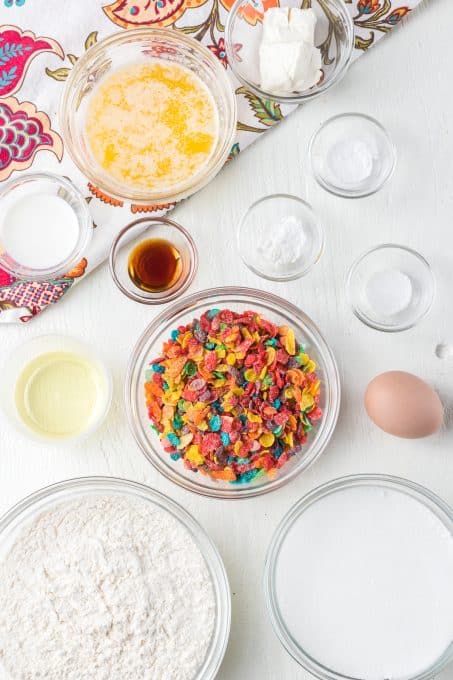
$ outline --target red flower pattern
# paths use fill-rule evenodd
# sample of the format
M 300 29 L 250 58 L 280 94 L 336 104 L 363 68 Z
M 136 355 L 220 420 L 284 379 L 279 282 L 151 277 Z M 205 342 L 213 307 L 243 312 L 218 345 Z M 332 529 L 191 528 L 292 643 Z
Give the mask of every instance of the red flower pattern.
M 386 18 L 384 22 L 391 25 L 395 25 L 407 14 L 411 11 L 409 7 L 405 6 L 394 9 Z
M 217 44 L 213 45 L 208 45 L 208 47 L 217 57 L 221 62 L 226 69 L 228 65 L 228 61 L 226 53 L 225 44 L 224 38 L 220 38 Z M 233 47 L 235 55 L 237 61 L 242 61 L 239 55 L 239 51 L 241 50 L 242 46 L 241 44 L 234 44 Z
M 377 11 L 380 7 L 380 0 L 359 0 L 357 7 L 360 14 L 371 14 Z

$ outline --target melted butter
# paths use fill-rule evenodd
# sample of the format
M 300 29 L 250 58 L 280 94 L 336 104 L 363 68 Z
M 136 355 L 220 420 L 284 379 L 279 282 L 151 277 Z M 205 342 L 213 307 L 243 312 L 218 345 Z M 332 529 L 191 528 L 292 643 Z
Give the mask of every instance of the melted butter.
M 176 63 L 155 60 L 150 62 L 136 63 L 119 69 L 113 72 L 98 85 L 92 94 L 87 113 L 86 126 L 88 141 L 95 159 L 105 172 L 118 181 L 131 187 L 154 189 L 165 188 L 181 183 L 196 174 L 212 155 L 218 136 L 218 118 L 215 102 L 203 82 L 188 69 Z
M 25 366 L 16 383 L 15 398 L 17 412 L 23 423 L 35 433 L 46 438 L 57 439 L 77 436 L 89 427 L 92 421 L 101 387 L 99 373 L 96 367 L 85 358 L 69 352 L 49 352 L 36 357 Z

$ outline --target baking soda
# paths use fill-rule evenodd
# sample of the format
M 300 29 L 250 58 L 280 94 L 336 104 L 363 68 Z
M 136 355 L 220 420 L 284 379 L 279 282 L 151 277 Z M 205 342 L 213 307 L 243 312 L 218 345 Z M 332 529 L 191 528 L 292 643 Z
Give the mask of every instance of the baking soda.
M 453 541 L 451 533 L 435 514 L 423 504 L 403 492 L 374 486 L 363 486 L 335 491 L 310 505 L 292 525 L 281 548 L 276 569 L 276 592 L 281 615 L 290 633 L 304 651 L 318 662 L 340 674 L 364 680 L 402 680 L 414 676 L 430 667 L 447 649 L 453 640 Z

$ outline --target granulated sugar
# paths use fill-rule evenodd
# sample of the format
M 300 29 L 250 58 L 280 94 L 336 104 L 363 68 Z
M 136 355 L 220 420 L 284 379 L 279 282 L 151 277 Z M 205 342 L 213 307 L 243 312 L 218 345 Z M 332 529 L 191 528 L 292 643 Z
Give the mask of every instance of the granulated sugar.
M 276 570 L 276 593 L 281 615 L 291 636 L 305 652 L 318 662 L 342 675 L 367 680 L 401 680 L 414 677 L 437 661 L 453 641 L 453 539 L 447 527 L 428 507 L 405 493 L 379 487 L 366 486 L 339 490 L 312 503 L 294 522 L 281 547 Z
M 0 662 L 14 680 L 135 680 L 139 679 L 192 680 L 203 663 L 212 637 L 215 620 L 215 599 L 212 581 L 205 560 L 187 530 L 171 515 L 146 502 L 115 495 L 101 495 L 62 503 L 41 514 L 21 533 L 0 567 Z

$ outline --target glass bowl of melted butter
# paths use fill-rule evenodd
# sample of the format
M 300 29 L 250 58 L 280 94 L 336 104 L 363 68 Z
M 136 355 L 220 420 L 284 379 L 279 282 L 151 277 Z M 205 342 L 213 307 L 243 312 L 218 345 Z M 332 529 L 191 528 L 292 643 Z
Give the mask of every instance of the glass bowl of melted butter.
M 215 55 L 197 41 L 180 32 L 166 29 L 141 28 L 115 34 L 94 45 L 76 62 L 68 78 L 60 106 L 60 122 L 66 147 L 74 162 L 98 189 L 109 197 L 128 200 L 139 205 L 167 205 L 190 195 L 209 182 L 222 167 L 229 154 L 235 136 L 237 115 L 235 95 L 225 70 Z

